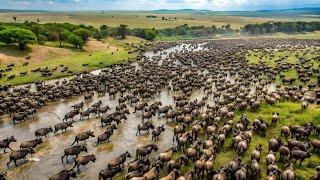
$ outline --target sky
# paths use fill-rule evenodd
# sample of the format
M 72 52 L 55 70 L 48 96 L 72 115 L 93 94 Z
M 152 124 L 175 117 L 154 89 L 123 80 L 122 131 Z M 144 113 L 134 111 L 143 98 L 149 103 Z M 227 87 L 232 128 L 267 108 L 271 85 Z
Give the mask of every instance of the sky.
M 221 11 L 230 10 L 242 11 L 251 10 L 261 10 L 284 9 L 294 8 L 313 7 L 320 7 L 320 0 L 0 0 L 0 9 L 44 10 L 147 10 L 170 9 L 174 10 L 177 9 L 197 9 Z

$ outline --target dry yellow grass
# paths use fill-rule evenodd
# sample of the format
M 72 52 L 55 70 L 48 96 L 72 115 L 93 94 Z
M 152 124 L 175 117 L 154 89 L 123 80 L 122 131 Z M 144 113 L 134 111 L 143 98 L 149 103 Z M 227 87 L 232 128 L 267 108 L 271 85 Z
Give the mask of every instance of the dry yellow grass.
M 265 18 L 255 18 L 238 16 L 234 16 L 226 15 L 227 16 L 206 15 L 191 13 L 185 13 L 165 14 L 150 12 L 105 12 L 103 15 L 99 12 L 73 12 L 69 13 L 65 12 L 50 12 L 40 13 L 30 12 L 26 12 L 20 13 L 13 12 L 11 13 L 0 13 L 0 17 L 1 21 L 8 22 L 13 22 L 13 16 L 17 17 L 17 22 L 34 21 L 39 18 L 40 23 L 55 22 L 63 23 L 67 22 L 69 23 L 91 25 L 98 27 L 104 24 L 113 27 L 118 26 L 121 24 L 127 24 L 131 28 L 155 28 L 159 29 L 175 27 L 179 25 L 187 24 L 191 26 L 210 26 L 215 25 L 216 27 L 220 27 L 227 24 L 231 24 L 232 27 L 238 29 L 249 23 L 261 23 L 270 21 L 275 19 Z M 157 16 L 158 18 L 147 19 L 146 15 L 151 14 Z M 162 21 L 161 17 L 163 16 L 166 18 L 171 18 L 171 20 Z

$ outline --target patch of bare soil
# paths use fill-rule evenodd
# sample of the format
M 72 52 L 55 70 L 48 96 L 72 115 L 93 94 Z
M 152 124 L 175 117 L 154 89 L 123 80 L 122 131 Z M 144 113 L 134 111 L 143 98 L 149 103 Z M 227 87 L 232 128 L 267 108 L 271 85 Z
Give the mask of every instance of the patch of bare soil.
M 19 49 L 12 47 L 4 47 L 0 48 L 0 64 L 8 64 L 14 62 L 20 62 L 25 61 L 26 57 L 30 57 L 29 61 L 43 61 L 53 57 L 63 57 L 71 54 L 72 52 L 71 50 L 63 48 L 51 47 L 47 46 L 35 45 L 31 45 L 29 50 L 24 51 L 20 51 Z
M 111 51 L 115 51 L 117 49 L 116 47 L 109 45 L 111 44 L 103 43 L 102 41 L 98 41 L 94 39 L 89 39 L 89 41 L 87 42 L 85 47 L 84 48 L 85 51 L 91 52 L 105 50 Z

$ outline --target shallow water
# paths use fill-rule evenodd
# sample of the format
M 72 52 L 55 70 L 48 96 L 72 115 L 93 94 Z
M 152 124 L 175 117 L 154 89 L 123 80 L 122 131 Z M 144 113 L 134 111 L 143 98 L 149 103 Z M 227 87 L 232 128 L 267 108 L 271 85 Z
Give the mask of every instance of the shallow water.
M 13 162 L 8 169 L 5 164 L 9 161 L 9 153 L 4 154 L 0 153 L 0 171 L 7 170 L 8 175 L 8 179 L 15 179 L 19 180 L 32 179 L 47 179 L 52 175 L 57 173 L 65 168 L 69 169 L 73 167 L 73 158 L 69 157 L 70 163 L 62 163 L 61 158 L 66 148 L 70 146 L 77 134 L 92 129 L 95 133 L 95 138 L 90 138 L 86 142 L 88 150 L 88 154 L 95 154 L 98 160 L 94 163 L 90 162 L 88 165 L 80 167 L 82 173 L 79 173 L 77 179 L 98 179 L 98 175 L 101 170 L 106 168 L 108 161 L 122 153 L 129 151 L 133 157 L 128 159 L 127 163 L 134 159 L 136 149 L 144 145 L 152 143 L 151 138 L 151 133 L 138 136 L 136 134 L 138 124 L 141 123 L 141 112 L 133 113 L 133 106 L 127 105 L 131 113 L 127 116 L 127 120 L 122 122 L 111 137 L 110 142 L 106 142 L 95 147 L 97 137 L 104 132 L 106 128 L 101 126 L 100 121 L 100 117 L 91 117 L 85 120 L 79 121 L 79 116 L 75 117 L 74 127 L 68 129 L 67 133 L 56 135 L 50 134 L 48 138 L 44 140 L 44 143 L 36 148 L 36 152 L 32 158 L 28 154 L 29 162 L 24 163 L 19 160 L 20 167 L 14 167 Z M 56 124 L 62 121 L 65 114 L 72 110 L 72 105 L 83 101 L 83 96 L 79 96 L 68 100 L 62 100 L 58 102 L 51 103 L 37 112 L 35 118 L 19 124 L 13 125 L 10 117 L 3 117 L 3 122 L 0 126 L 0 138 L 3 139 L 9 136 L 14 135 L 18 142 L 10 144 L 13 149 L 18 149 L 21 142 L 35 139 L 34 133 L 37 129 L 50 126 L 52 127 Z M 159 148 L 158 153 L 151 153 L 151 158 L 156 159 L 159 153 L 164 151 L 174 145 L 172 141 L 174 123 L 166 123 L 165 118 L 156 116 L 152 119 L 155 126 L 165 125 L 166 130 L 161 135 L 157 144 Z M 182 44 L 157 53 L 147 52 L 145 54 L 146 59 L 161 58 L 159 66 L 164 59 L 170 59 L 170 54 L 177 52 L 207 50 L 203 47 L 204 43 L 196 46 Z M 95 95 L 91 100 L 86 102 L 83 110 L 85 110 L 98 101 L 102 100 L 103 106 L 109 105 L 112 110 L 108 112 L 114 112 L 115 108 L 118 104 L 118 97 L 110 99 L 108 95 L 102 96 Z M 173 95 L 163 88 L 160 95 L 146 102 L 150 104 L 155 101 L 161 101 L 163 106 L 170 105 L 174 105 Z M 201 99 L 204 95 L 204 91 L 197 91 L 192 94 L 190 100 Z M 72 77 L 46 81 L 46 84 L 53 84 L 58 81 L 71 79 Z M 228 73 L 226 79 L 233 83 L 235 82 L 235 78 Z M 138 62 L 132 63 L 136 70 L 141 69 Z M 100 69 L 90 73 L 96 76 L 103 71 Z M 274 90 L 275 85 L 269 85 L 269 91 Z M 214 104 L 213 100 L 209 99 L 207 104 Z M 175 64 L 184 66 L 179 61 L 175 61 Z M 115 179 L 121 179 L 121 175 L 117 175 Z M 35 90 L 34 83 L 31 88 Z M 202 73 L 207 74 L 208 70 Z M 252 86 L 253 91 L 256 89 Z M 80 154 L 85 155 L 86 153 Z
M 80 168 L 82 173 L 78 174 L 78 179 L 98 179 L 99 171 L 107 167 L 107 162 L 111 159 L 124 152 L 129 151 L 133 157 L 128 162 L 134 159 L 136 149 L 144 145 L 152 143 L 151 138 L 151 133 L 136 136 L 137 127 L 141 120 L 141 112 L 133 113 L 134 109 L 129 104 L 130 115 L 127 115 L 128 119 L 119 124 L 118 128 L 111 137 L 110 142 L 106 142 L 96 147 L 95 146 L 97 136 L 103 133 L 106 128 L 101 126 L 100 121 L 100 117 L 93 117 L 80 121 L 78 116 L 75 117 L 74 127 L 69 128 L 66 133 L 55 135 L 51 133 L 48 138 L 44 139 L 44 143 L 38 146 L 35 150 L 36 152 L 33 157 L 27 156 L 28 161 L 18 161 L 19 167 L 14 167 L 13 161 L 7 169 L 6 163 L 9 161 L 9 153 L 4 154 L 0 153 L 0 171 L 6 170 L 8 175 L 8 179 L 40 179 L 47 179 L 52 175 L 66 168 L 68 169 L 73 167 L 74 157 L 69 157 L 70 163 L 62 163 L 61 158 L 65 149 L 71 145 L 76 135 L 89 129 L 95 132 L 95 138 L 89 138 L 86 142 L 88 150 L 88 154 L 95 154 L 98 160 Z M 3 117 L 3 122 L 0 126 L 0 138 L 2 139 L 14 135 L 18 142 L 11 143 L 10 147 L 15 150 L 19 149 L 21 142 L 35 139 L 34 133 L 37 129 L 50 126 L 52 127 L 56 124 L 62 121 L 65 114 L 72 110 L 72 105 L 83 101 L 83 96 L 52 103 L 38 110 L 34 119 L 30 119 L 25 122 L 13 125 L 10 117 Z M 166 123 L 165 118 L 156 116 L 152 119 L 155 126 L 165 125 L 166 130 L 161 135 L 157 144 L 159 148 L 158 152 L 151 154 L 151 158 L 156 158 L 158 153 L 164 151 L 174 145 L 172 141 L 174 123 Z M 109 105 L 112 110 L 108 112 L 114 112 L 115 108 L 118 104 L 118 97 L 110 99 L 108 95 L 102 96 L 95 95 L 90 101 L 85 103 L 83 111 L 99 100 L 102 100 L 103 106 Z M 155 101 L 161 101 L 163 106 L 174 104 L 173 95 L 166 90 L 162 90 L 159 96 L 147 102 L 149 104 Z M 171 48 L 167 51 L 167 55 L 172 52 L 180 52 L 192 49 L 187 45 L 182 45 Z M 190 99 L 199 99 L 204 96 L 203 92 L 194 92 Z M 53 84 L 58 81 L 67 80 L 73 77 L 71 77 L 47 81 L 46 84 Z M 142 68 L 136 62 L 132 64 L 138 70 Z M 97 76 L 102 70 L 96 70 L 91 73 Z M 153 56 L 147 53 L 146 56 L 151 58 L 158 55 L 156 52 Z M 35 87 L 33 83 L 31 89 L 35 91 Z M 119 175 L 115 179 L 121 179 Z M 11 152 L 8 148 L 6 152 Z M 80 155 L 85 155 L 85 152 Z

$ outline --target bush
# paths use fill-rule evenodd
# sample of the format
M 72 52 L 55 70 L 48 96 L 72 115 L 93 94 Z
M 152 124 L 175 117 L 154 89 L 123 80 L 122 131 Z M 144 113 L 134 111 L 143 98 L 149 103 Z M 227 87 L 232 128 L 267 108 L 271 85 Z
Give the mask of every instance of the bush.
M 146 29 L 148 30 L 145 30 L 145 39 L 152 41 L 153 40 L 156 38 L 156 34 L 154 30 L 150 29 Z
M 75 30 L 74 29 L 73 33 L 78 36 L 81 37 L 84 42 L 85 42 L 89 39 L 88 38 L 93 36 L 92 30 L 91 32 L 90 30 L 83 28 L 79 28 Z
M 82 49 L 83 47 L 84 42 L 83 39 L 75 34 L 70 34 L 68 37 L 68 43 L 69 43 L 75 46 L 75 48 L 79 48 Z
M 35 35 L 32 31 L 24 29 L 18 28 L 12 28 L 8 29 L 5 29 L 1 31 L 0 32 L 0 41 L 5 43 L 8 44 L 16 43 L 18 44 L 20 49 L 23 50 L 25 49 L 28 44 L 32 44 L 36 43 L 37 39 Z
M 42 45 L 44 45 L 47 40 L 47 37 L 43 35 L 38 35 L 37 40 L 38 38 L 38 43 Z

